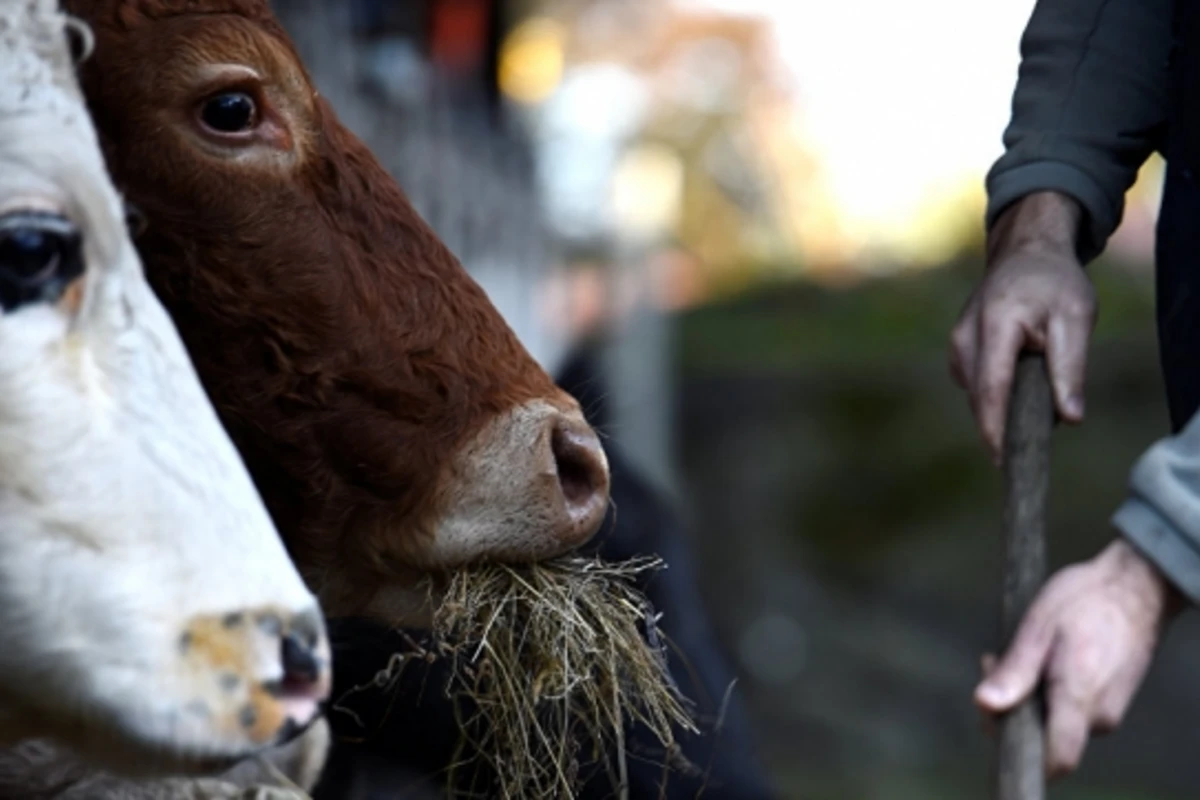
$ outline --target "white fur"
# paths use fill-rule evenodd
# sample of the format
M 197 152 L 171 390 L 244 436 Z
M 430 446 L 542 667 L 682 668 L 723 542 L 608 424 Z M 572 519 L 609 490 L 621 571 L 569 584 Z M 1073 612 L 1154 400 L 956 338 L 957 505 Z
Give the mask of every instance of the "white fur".
M 217 667 L 188 657 L 180 638 L 196 620 L 236 612 L 277 611 L 282 620 L 314 610 L 315 601 L 291 563 L 247 472 L 210 405 L 171 321 L 147 285 L 73 74 L 60 15 L 53 0 L 0 0 L 0 213 L 35 208 L 59 212 L 79 226 L 84 239 L 83 301 L 76 314 L 65 303 L 24 306 L 0 317 L 0 710 L 4 735 L 52 735 L 114 763 L 127 748 L 169 756 L 240 755 L 255 749 L 216 685 Z M 245 682 L 279 678 L 279 641 L 248 626 L 240 640 Z M 209 703 L 210 716 L 185 711 L 196 702 Z

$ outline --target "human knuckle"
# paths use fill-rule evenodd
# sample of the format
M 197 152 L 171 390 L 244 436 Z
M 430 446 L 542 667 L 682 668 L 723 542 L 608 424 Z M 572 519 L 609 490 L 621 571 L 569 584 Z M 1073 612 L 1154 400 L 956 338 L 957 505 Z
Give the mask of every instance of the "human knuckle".
M 969 343 L 971 331 L 975 323 L 974 319 L 964 317 L 957 322 L 951 330 L 950 339 L 951 343 L 957 348 L 963 348 Z
M 980 312 L 979 317 L 980 328 L 986 336 L 994 336 L 1002 333 L 1007 329 L 1017 324 L 1017 320 L 1021 313 L 1020 305 L 1004 300 L 999 300 L 985 306 Z
M 969 341 L 966 334 L 959 332 L 957 329 L 951 333 L 949 354 L 951 363 L 955 365 L 961 364 L 965 359 L 966 354 L 969 349 Z
M 1096 305 L 1091 295 L 1064 300 L 1059 306 L 1058 313 L 1065 318 L 1075 321 L 1087 321 L 1094 317 L 1096 310 Z

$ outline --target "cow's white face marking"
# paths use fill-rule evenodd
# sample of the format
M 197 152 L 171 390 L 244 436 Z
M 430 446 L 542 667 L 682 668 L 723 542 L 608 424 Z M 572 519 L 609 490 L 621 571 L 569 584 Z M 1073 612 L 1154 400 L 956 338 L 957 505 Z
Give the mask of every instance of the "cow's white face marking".
M 53 736 L 112 767 L 177 768 L 198 761 L 239 757 L 277 741 L 290 728 L 308 723 L 328 691 L 330 654 L 317 604 L 292 565 L 242 462 L 207 399 L 172 323 L 149 288 L 124 225 L 122 202 L 110 182 L 73 73 L 62 17 L 54 0 L 0 0 L 0 736 Z

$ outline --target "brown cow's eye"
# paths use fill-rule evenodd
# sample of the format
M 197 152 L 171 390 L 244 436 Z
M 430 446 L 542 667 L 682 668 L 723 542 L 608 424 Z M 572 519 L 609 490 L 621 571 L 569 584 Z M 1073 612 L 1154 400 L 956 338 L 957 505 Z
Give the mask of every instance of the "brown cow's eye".
M 201 111 L 201 118 L 205 125 L 215 131 L 223 133 L 237 133 L 249 130 L 255 125 L 256 107 L 250 95 L 240 92 L 230 92 L 214 96 L 206 101 Z

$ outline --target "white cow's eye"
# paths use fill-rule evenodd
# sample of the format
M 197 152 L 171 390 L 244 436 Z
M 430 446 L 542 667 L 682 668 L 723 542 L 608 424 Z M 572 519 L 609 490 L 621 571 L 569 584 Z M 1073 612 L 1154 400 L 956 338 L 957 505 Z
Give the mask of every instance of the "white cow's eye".
M 82 273 L 79 233 L 68 220 L 58 215 L 42 212 L 16 212 L 0 217 L 0 306 L 10 309 L 40 297 L 52 285 L 61 287 Z

